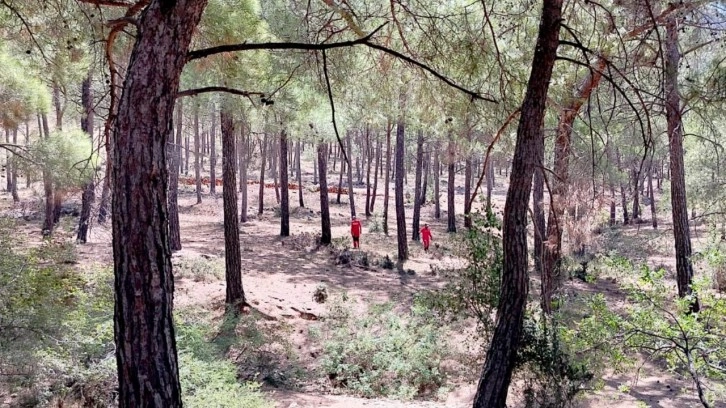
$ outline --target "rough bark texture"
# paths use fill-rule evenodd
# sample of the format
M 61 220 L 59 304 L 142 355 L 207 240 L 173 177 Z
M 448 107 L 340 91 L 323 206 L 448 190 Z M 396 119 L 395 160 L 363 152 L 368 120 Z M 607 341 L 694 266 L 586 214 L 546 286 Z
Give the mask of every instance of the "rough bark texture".
M 387 126 L 386 137 L 386 153 L 385 165 L 384 188 L 383 218 L 382 225 L 383 230 L 386 235 L 388 235 L 388 214 L 390 190 L 391 148 L 391 139 L 392 125 L 389 119 Z
M 236 185 L 236 162 L 237 158 L 236 147 L 236 139 L 234 123 L 231 115 L 226 108 L 221 108 L 220 119 L 222 138 L 223 203 L 225 248 L 225 264 L 226 292 L 225 303 L 236 313 L 239 307 L 246 303 L 245 295 L 242 282 L 241 267 L 241 256 Z
M 82 203 L 77 234 L 77 242 L 82 243 L 87 242 L 91 208 L 95 199 L 95 183 L 92 177 L 91 180 L 84 186 L 82 196 Z M 81 100 L 83 108 L 83 114 L 81 120 L 81 129 L 88 134 L 93 145 L 93 100 L 91 92 L 91 79 L 89 74 L 83 81 L 81 87 Z
M 175 121 L 176 129 L 176 136 L 172 144 L 167 144 L 167 152 L 171 158 L 168 195 L 169 221 L 169 236 L 170 248 L 172 252 L 178 251 L 182 249 L 178 208 L 178 186 L 181 157 L 181 150 L 183 123 L 183 109 L 182 100 L 178 99 L 176 103 L 176 117 Z
M 320 143 L 317 148 L 317 157 L 319 172 L 320 195 L 321 217 L 321 245 L 330 245 L 332 238 L 329 205 L 327 181 L 327 160 L 326 143 Z
M 295 149 L 296 151 L 296 163 L 295 163 L 297 179 L 298 189 L 299 207 L 304 208 L 305 207 L 303 197 L 302 179 L 301 164 L 301 144 L 300 140 L 297 140 Z
M 165 1 L 151 1 L 139 19 L 136 40 L 131 56 L 114 130 L 114 151 L 120 154 L 113 154 L 113 240 L 115 283 L 115 335 L 119 388 L 119 407 L 182 407 L 181 392 L 179 381 L 175 332 L 172 318 L 173 300 L 173 282 L 170 247 L 168 242 L 167 177 L 165 150 L 168 136 L 171 132 L 174 104 L 191 37 L 206 4 L 206 0 L 187 0 Z
M 440 182 L 441 166 L 440 153 L 439 151 L 440 147 L 440 143 L 436 142 L 436 147 L 434 153 L 434 206 L 435 204 L 434 218 L 438 220 L 441 218 L 440 195 Z
M 261 162 L 259 182 L 258 209 L 258 215 L 262 215 L 264 210 L 264 199 L 265 177 L 265 173 L 267 150 L 267 135 L 265 134 L 261 143 Z
M 240 172 L 240 182 L 239 186 L 241 194 L 240 222 L 245 223 L 248 219 L 248 187 L 247 183 L 248 157 L 247 147 L 248 145 L 247 138 L 245 134 L 245 124 L 243 121 L 240 131 L 240 136 L 238 148 L 238 157 Z
M 465 228 L 469 229 L 472 227 L 471 210 L 471 195 L 472 173 L 472 162 L 471 155 L 467 152 L 465 163 L 465 170 L 464 193 L 464 222 Z M 470 146 L 471 143 L 471 129 L 467 133 L 467 141 Z
M 198 105 L 195 105 L 194 110 L 194 137 L 195 169 L 194 167 L 195 175 L 197 204 L 202 203 L 202 194 L 201 171 L 201 155 L 202 153 L 201 148 L 199 116 L 199 109 Z
M 527 227 L 528 205 L 532 184 L 532 177 L 537 165 L 541 165 L 544 152 L 543 123 L 546 99 L 559 40 L 562 0 L 545 0 L 527 89 L 521 110 L 509 187 L 504 211 L 503 230 L 503 266 L 499 305 L 497 309 L 497 325 L 486 358 L 474 402 L 474 408 L 504 408 L 521 338 L 525 307 L 528 294 Z
M 279 171 L 280 169 L 280 180 L 281 200 L 280 204 L 281 224 L 281 229 L 280 236 L 285 237 L 290 236 L 289 217 L 290 219 L 289 204 L 288 161 L 288 140 L 286 131 L 282 130 L 280 134 L 280 138 L 279 142 L 280 146 L 279 152 L 280 156 Z
M 422 207 L 426 204 L 426 200 L 430 169 L 431 166 L 430 161 L 430 152 L 425 150 L 424 154 L 423 177 L 421 192 L 419 198 L 419 202 Z
M 683 127 L 680 97 L 678 90 L 678 68 L 681 55 L 678 46 L 678 27 L 676 19 L 673 17 L 666 20 L 665 81 L 666 107 L 667 127 L 669 140 L 671 187 L 671 199 L 676 257 L 677 284 L 679 297 L 684 297 L 692 294 L 691 284 L 693 277 L 693 269 L 691 261 L 692 252 L 687 207 L 683 153 Z M 693 312 L 698 312 L 700 308 L 698 299 L 694 298 L 690 306 Z
M 216 146 L 216 110 L 214 105 L 212 103 L 211 110 L 211 118 L 212 116 L 211 124 L 209 132 L 209 143 L 210 165 L 210 194 L 215 196 L 216 192 L 216 167 L 217 163 Z
M 54 225 L 54 210 L 53 183 L 51 173 L 45 169 L 42 172 L 44 189 L 45 207 L 45 217 L 42 230 L 42 234 L 46 236 L 52 234 Z M 47 115 L 44 113 L 41 114 L 41 119 L 43 134 L 46 139 L 50 137 Z
M 449 139 L 447 153 L 448 176 L 447 195 L 447 217 L 448 221 L 447 228 L 447 232 L 452 233 L 456 232 L 455 196 L 455 167 L 456 153 L 454 140 L 452 134 L 450 134 Z
M 406 229 L 404 200 L 403 187 L 403 179 L 404 171 L 403 171 L 405 155 L 405 126 L 403 118 L 399 118 L 397 126 L 396 137 L 395 162 L 396 173 L 395 174 L 395 203 L 397 227 L 398 257 L 398 261 L 404 261 L 408 259 L 408 250 Z
M 347 138 L 347 144 L 346 148 L 348 157 L 347 176 L 348 192 L 350 209 L 351 217 L 356 216 L 356 211 L 354 198 L 353 183 L 352 167 L 352 163 L 350 162 L 352 153 L 352 135 L 349 134 Z
M 542 262 L 542 258 L 544 250 L 544 242 L 546 230 L 546 224 L 543 201 L 544 199 L 544 174 L 542 169 L 535 169 L 534 176 L 532 197 L 533 201 L 534 244 L 534 258 L 535 272 L 542 275 L 543 271 Z M 544 298 L 541 299 L 544 303 Z
M 417 135 L 416 166 L 415 164 L 415 184 L 414 203 L 412 225 L 412 241 L 420 241 L 419 231 L 420 219 L 421 202 L 419 198 L 421 193 L 421 185 L 423 161 L 423 151 L 424 139 L 422 130 L 418 130 Z
M 7 166 L 10 171 L 9 177 L 11 183 L 11 187 L 10 191 L 14 202 L 16 203 L 20 201 L 18 193 L 18 165 L 17 160 L 13 159 Z M 18 142 L 18 129 L 19 128 L 15 127 L 12 132 L 13 135 L 12 139 L 12 143 L 17 146 Z

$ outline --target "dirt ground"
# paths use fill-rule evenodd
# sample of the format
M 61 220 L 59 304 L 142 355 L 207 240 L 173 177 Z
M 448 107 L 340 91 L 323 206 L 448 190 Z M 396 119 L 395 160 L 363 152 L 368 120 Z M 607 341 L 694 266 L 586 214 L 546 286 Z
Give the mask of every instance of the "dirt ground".
M 241 225 L 243 282 L 249 302 L 263 314 L 290 325 L 293 333 L 298 333 L 292 340 L 302 355 L 306 355 L 310 345 L 303 334 L 311 323 L 301 312 L 319 316 L 325 313 L 325 304 L 313 302 L 313 293 L 319 284 L 325 283 L 331 293 L 346 293 L 351 298 L 364 303 L 391 301 L 407 303 L 418 290 L 442 285 L 440 278 L 431 274 L 431 267 L 457 264 L 460 260 L 440 255 L 425 253 L 419 243 L 409 242 L 410 258 L 403 268 L 414 270 L 415 274 L 400 274 L 394 270 L 337 266 L 325 250 L 314 252 L 297 246 L 294 236 L 306 233 L 318 233 L 320 226 L 318 193 L 310 190 L 312 176 L 308 172 L 304 189 L 306 208 L 297 208 L 297 191 L 290 190 L 292 238 L 279 238 L 280 218 L 275 216 L 275 193 L 273 189 L 266 189 L 264 213 L 257 217 L 257 185 L 248 185 L 250 221 Z M 603 407 L 632 408 L 641 407 L 677 408 L 699 406 L 690 382 L 679 379 L 659 368 L 646 364 L 636 373 L 606 377 L 605 387 L 581 401 L 581 407 Z M 182 244 L 183 248 L 173 259 L 224 258 L 221 186 L 215 198 L 205 193 L 203 203 L 198 206 L 191 188 L 183 185 L 179 200 Z M 476 387 L 475 383 L 458 383 L 442 402 L 406 402 L 378 399 L 367 399 L 308 390 L 294 391 L 267 388 L 266 394 L 279 408 L 308 407 L 353 408 L 358 407 L 400 408 L 427 407 L 470 407 Z M 381 221 L 383 199 L 381 179 L 374 217 L 367 219 L 363 216 L 364 188 L 355 188 L 356 207 L 364 226 L 362 249 L 381 256 L 388 255 L 395 259 L 396 251 L 394 201 L 391 195 L 389 224 L 390 235 L 369 232 L 376 220 Z M 175 307 L 198 306 L 218 311 L 224 300 L 224 281 L 217 279 L 200 282 L 187 278 L 176 281 Z M 77 246 L 81 263 L 112 264 L 111 232 L 107 226 L 92 225 L 89 244 Z M 331 194 L 331 219 L 334 239 L 349 239 L 349 213 L 348 197 L 343 195 L 341 204 L 335 204 L 335 194 Z M 447 246 L 453 245 L 446 232 L 446 215 L 444 210 L 440 220 L 434 219 L 432 203 L 422 208 L 422 222 L 428 222 L 433 232 L 434 243 Z M 662 249 L 642 256 L 655 263 L 673 263 L 672 250 Z M 498 177 L 493 199 L 498 208 L 503 208 L 506 191 L 505 177 Z M 13 205 L 5 192 L 0 194 L 0 205 L 6 215 L 21 211 L 21 205 Z M 636 241 L 651 235 L 649 226 L 627 229 L 624 233 Z M 28 222 L 21 233 L 34 237 L 41 224 L 37 222 Z M 35 193 L 26 192 L 25 211 L 37 204 Z M 661 229 L 654 234 L 668 242 L 668 225 L 662 220 Z M 603 282 L 594 289 L 603 293 L 615 290 Z M 412 206 L 407 204 L 406 211 L 410 237 Z M 457 194 L 457 211 L 463 209 L 463 194 Z M 445 186 L 442 182 L 442 211 L 446 208 Z M 337 175 L 330 173 L 329 183 L 337 182 Z M 619 391 L 620 385 L 628 385 L 629 393 Z M 458 226 L 463 229 L 463 219 L 458 219 Z M 457 187 L 463 186 L 463 180 L 457 180 Z M 412 188 L 406 187 L 406 193 L 412 195 Z M 306 363 L 315 363 L 309 357 Z

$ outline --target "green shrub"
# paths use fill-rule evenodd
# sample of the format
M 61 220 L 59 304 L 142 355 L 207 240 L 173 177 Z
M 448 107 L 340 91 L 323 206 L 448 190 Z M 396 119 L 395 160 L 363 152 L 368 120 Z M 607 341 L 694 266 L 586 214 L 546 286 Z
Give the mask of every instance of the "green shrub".
M 386 269 L 390 270 L 394 269 L 396 265 L 389 255 L 385 255 L 381 260 L 380 262 L 380 266 L 384 269 Z
M 323 327 L 324 346 L 321 367 L 334 386 L 347 389 L 356 394 L 368 397 L 384 396 L 405 399 L 426 396 L 434 396 L 444 387 L 446 376 L 442 364 L 447 355 L 446 335 L 436 318 L 429 311 L 417 306 L 403 316 L 396 313 L 391 304 L 373 305 L 365 316 L 352 313 L 349 306 L 336 299 L 331 305 Z
M 225 267 L 223 258 L 199 256 L 201 257 L 184 257 L 174 260 L 173 264 L 174 268 L 174 274 L 176 278 L 186 278 L 191 279 L 196 282 L 209 282 L 222 279 L 225 275 Z

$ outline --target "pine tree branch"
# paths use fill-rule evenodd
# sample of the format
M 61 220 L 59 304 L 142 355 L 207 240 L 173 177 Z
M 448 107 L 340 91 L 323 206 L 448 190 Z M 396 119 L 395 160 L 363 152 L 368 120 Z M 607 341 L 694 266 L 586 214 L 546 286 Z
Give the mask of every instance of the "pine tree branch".
M 232 88 L 220 86 L 210 86 L 206 87 L 184 90 L 177 93 L 177 98 L 181 97 L 190 96 L 195 96 L 203 93 L 218 92 L 222 92 L 248 97 L 255 95 L 265 96 L 265 93 L 261 92 L 249 91 L 240 90 Z

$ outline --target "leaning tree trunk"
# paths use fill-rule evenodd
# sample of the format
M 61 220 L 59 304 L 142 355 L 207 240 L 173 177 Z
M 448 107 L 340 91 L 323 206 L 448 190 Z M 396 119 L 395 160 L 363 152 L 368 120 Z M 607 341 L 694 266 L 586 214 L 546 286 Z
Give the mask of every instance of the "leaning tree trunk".
M 545 0 L 527 89 L 521 110 L 509 187 L 504 212 L 503 231 L 503 266 L 496 327 L 488 351 L 474 401 L 474 408 L 504 408 L 513 370 L 516 363 L 522 332 L 529 285 L 528 267 L 527 228 L 528 205 L 532 184 L 532 177 L 536 167 L 542 165 L 544 147 L 543 126 L 547 94 L 559 40 L 562 0 Z
M 261 161 L 259 183 L 259 194 L 258 201 L 259 199 L 258 211 L 258 215 L 262 215 L 264 210 L 264 200 L 265 178 L 265 173 L 267 150 L 267 134 L 265 133 L 261 142 Z
M 197 204 L 202 203 L 202 193 L 201 170 L 201 162 L 200 164 L 201 155 L 199 113 L 199 106 L 195 104 L 194 109 L 194 138 L 195 172 L 196 194 L 197 200 Z
M 552 177 L 551 204 L 547 222 L 547 243 L 544 247 L 544 251 L 542 260 L 541 305 L 545 313 L 550 314 L 552 310 L 552 298 L 555 287 L 554 281 L 559 272 L 561 261 L 562 234 L 566 203 L 570 200 L 567 196 L 569 184 L 569 163 L 571 152 L 571 137 L 574 122 L 582 106 L 589 98 L 593 90 L 597 88 L 602 76 L 602 72 L 606 66 L 606 61 L 602 58 L 598 58 L 589 74 L 578 87 L 572 99 L 560 110 L 554 151 L 554 173 L 557 177 Z
M 447 198 L 447 207 L 448 215 L 447 213 L 448 223 L 447 232 L 452 233 L 456 233 L 455 203 L 455 146 L 453 136 L 450 132 L 447 154 L 448 152 L 448 175 Z
M 384 188 L 383 218 L 382 227 L 385 234 L 388 235 L 388 212 L 389 206 L 390 186 L 391 152 L 391 139 L 392 125 L 390 119 L 389 119 L 386 132 L 386 153 L 385 165 Z
M 77 234 L 77 241 L 80 243 L 86 243 L 87 241 L 90 217 L 91 211 L 91 207 L 95 199 L 95 183 L 92 177 L 84 187 L 82 195 L 82 203 Z M 82 81 L 81 92 L 81 97 L 83 109 L 83 114 L 81 120 L 81 129 L 88 134 L 93 145 L 93 100 L 91 92 L 91 76 L 90 74 Z M 95 168 L 94 170 L 94 176 L 95 178 Z
M 404 200 L 403 187 L 405 148 L 404 142 L 405 138 L 405 124 L 403 118 L 399 117 L 397 126 L 395 156 L 395 166 L 396 170 L 395 177 L 395 203 L 397 227 L 398 257 L 398 261 L 404 261 L 408 259 L 408 250 L 406 228 Z
M 320 200 L 321 214 L 321 245 L 330 245 L 332 238 L 330 217 L 327 180 L 327 160 L 326 144 L 322 142 L 318 144 L 317 151 L 317 157 L 319 172 Z
M 347 147 L 346 145 L 348 161 L 347 165 L 347 174 L 348 192 L 351 217 L 356 216 L 356 211 L 354 199 L 353 181 L 352 168 L 351 158 L 352 150 L 352 135 L 349 134 L 347 138 Z
M 169 232 L 170 248 L 173 253 L 182 249 L 180 230 L 180 225 L 178 208 L 178 191 L 181 154 L 181 150 L 183 123 L 183 110 L 182 99 L 176 101 L 176 138 L 174 144 L 167 144 L 167 153 L 170 153 L 171 160 L 169 180 L 168 200 L 169 216 Z
M 288 138 L 285 130 L 281 130 L 279 144 L 280 144 L 279 155 L 280 161 L 279 165 L 281 198 L 280 208 L 281 220 L 281 228 L 280 237 L 286 237 L 290 235 L 290 231 L 289 220 L 290 216 L 289 211 L 289 204 L 288 161 Z
M 226 306 L 236 315 L 239 311 L 239 307 L 246 303 L 241 274 L 241 255 L 236 185 L 236 162 L 237 158 L 235 142 L 236 137 L 233 119 L 227 107 L 222 107 L 220 114 L 220 120 L 222 136 L 223 205 L 224 221 L 225 250 Z
M 299 207 L 303 208 L 305 207 L 303 197 L 302 179 L 301 164 L 301 141 L 297 139 L 295 148 L 296 150 L 296 163 L 295 163 L 298 188 Z
M 691 260 L 692 252 L 687 207 L 687 199 L 685 185 L 685 176 L 683 154 L 683 126 L 680 96 L 678 92 L 678 69 L 681 55 L 678 46 L 678 28 L 675 16 L 666 20 L 665 84 L 667 128 L 669 139 L 671 186 L 671 199 L 676 259 L 677 283 L 679 297 L 685 297 L 692 294 L 693 269 Z M 691 312 L 698 312 L 700 308 L 698 300 L 695 296 L 690 305 Z
M 165 159 L 165 148 L 172 126 L 174 104 L 191 37 L 206 4 L 206 0 L 178 0 L 174 2 L 152 0 L 138 20 L 136 40 L 130 59 L 114 130 L 113 181 L 113 241 L 115 284 L 115 303 L 114 314 L 117 369 L 119 388 L 119 407 L 182 407 L 181 390 L 179 380 L 175 331 L 172 317 L 173 303 L 173 279 L 168 234 L 167 185 L 168 180 Z
M 440 146 L 439 142 L 437 142 L 434 151 L 434 169 L 433 173 L 434 177 L 434 206 L 435 204 L 434 218 L 438 220 L 441 218 L 440 193 L 440 181 L 441 167 L 440 154 L 439 150 Z
M 247 222 L 247 148 L 248 144 L 247 143 L 248 139 L 245 133 L 245 122 L 243 121 L 240 127 L 239 138 L 239 142 L 237 152 L 237 159 L 239 162 L 239 190 L 242 195 L 242 202 L 240 206 L 239 221 L 242 222 Z
M 216 149 L 216 110 L 214 104 L 212 104 L 211 109 L 211 124 L 209 132 L 210 175 L 210 195 L 216 195 L 216 166 L 217 162 Z
M 419 233 L 421 202 L 418 198 L 421 193 L 421 184 L 423 160 L 423 149 L 424 139 L 422 130 L 418 130 L 417 141 L 415 176 L 415 183 L 414 204 L 412 224 L 412 241 L 420 241 Z

